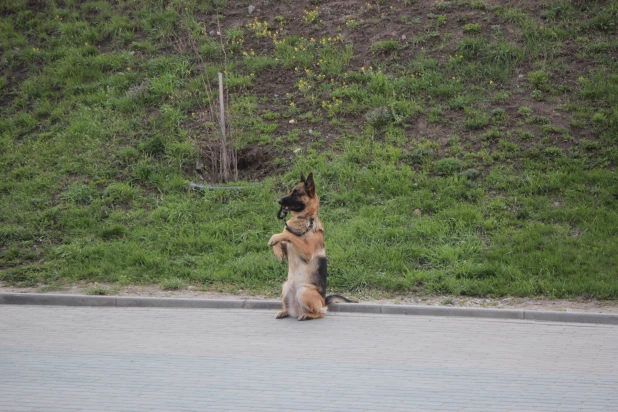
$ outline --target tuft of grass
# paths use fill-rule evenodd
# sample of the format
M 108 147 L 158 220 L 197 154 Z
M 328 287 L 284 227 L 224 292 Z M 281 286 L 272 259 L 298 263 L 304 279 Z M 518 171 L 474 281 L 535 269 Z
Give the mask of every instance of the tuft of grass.
M 318 7 L 317 5 L 314 9 L 310 10 L 304 10 L 303 15 L 303 23 L 306 25 L 310 25 L 317 24 L 319 21 L 319 12 Z
M 440 160 L 435 163 L 435 169 L 436 173 L 442 176 L 450 176 L 460 172 L 463 168 L 463 162 L 460 160 L 452 158 L 446 158 Z
M 528 75 L 529 83 L 535 88 L 542 91 L 550 91 L 549 76 L 545 71 L 540 70 L 538 71 L 530 72 Z
M 518 112 L 521 116 L 525 118 L 529 118 L 533 112 L 531 108 L 526 106 L 521 106 L 520 108 L 519 106 Z
M 490 121 L 489 117 L 486 113 L 482 112 L 473 112 L 464 122 L 464 126 L 469 129 L 475 130 L 484 128 L 485 126 L 489 125 Z
M 464 25 L 463 30 L 464 33 L 469 34 L 478 34 L 481 32 L 481 28 L 480 24 L 476 23 L 474 24 L 468 24 Z
M 175 277 L 171 277 L 163 280 L 159 285 L 160 289 L 163 290 L 177 290 L 182 289 L 185 285 L 184 281 L 181 279 Z
M 274 68 L 278 63 L 272 58 L 265 56 L 254 56 L 248 55 L 244 57 L 243 62 L 245 68 L 248 72 L 257 74 L 265 70 Z
M 88 295 L 104 296 L 110 294 L 111 290 L 102 286 L 98 285 L 94 285 L 85 289 L 85 293 Z
M 400 49 L 400 45 L 398 41 L 394 40 L 383 40 L 385 41 L 380 41 L 374 42 L 370 49 L 370 51 L 375 52 L 384 52 L 384 53 L 396 51 Z
M 104 240 L 109 240 L 123 237 L 126 233 L 126 229 L 125 226 L 117 224 L 107 228 L 103 229 L 100 233 L 100 237 Z
M 478 10 L 487 10 L 487 6 L 486 3 L 479 1 L 472 1 L 470 5 L 471 9 Z

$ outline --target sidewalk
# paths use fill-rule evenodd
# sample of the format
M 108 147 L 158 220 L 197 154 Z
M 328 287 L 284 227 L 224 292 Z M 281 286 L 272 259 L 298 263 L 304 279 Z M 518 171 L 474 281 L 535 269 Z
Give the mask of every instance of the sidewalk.
M 0 410 L 175 411 L 323 410 L 328 411 L 368 410 L 431 411 L 618 411 L 618 326 L 609 325 L 470 318 L 330 313 L 325 320 L 301 322 L 292 319 L 274 320 L 275 310 L 87 307 L 0 305 Z

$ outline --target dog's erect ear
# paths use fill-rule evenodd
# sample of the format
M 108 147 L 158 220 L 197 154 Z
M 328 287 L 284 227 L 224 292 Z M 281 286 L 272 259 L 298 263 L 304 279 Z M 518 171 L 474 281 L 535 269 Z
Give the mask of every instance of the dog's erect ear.
M 303 174 L 301 171 L 300 178 L 300 182 L 303 183 L 305 182 L 304 172 Z
M 314 197 L 315 195 L 315 186 L 313 178 L 313 173 L 310 173 L 306 180 L 305 181 L 305 190 L 310 197 Z

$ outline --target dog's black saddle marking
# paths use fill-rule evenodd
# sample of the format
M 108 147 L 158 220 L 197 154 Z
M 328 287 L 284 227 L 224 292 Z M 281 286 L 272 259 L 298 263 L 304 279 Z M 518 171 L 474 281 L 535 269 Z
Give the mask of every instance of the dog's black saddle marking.
M 313 218 L 310 218 L 310 223 L 306 230 L 303 232 L 296 231 L 290 227 L 286 224 L 285 229 L 289 232 L 293 234 L 298 237 L 300 237 L 307 233 L 313 228 L 314 220 Z

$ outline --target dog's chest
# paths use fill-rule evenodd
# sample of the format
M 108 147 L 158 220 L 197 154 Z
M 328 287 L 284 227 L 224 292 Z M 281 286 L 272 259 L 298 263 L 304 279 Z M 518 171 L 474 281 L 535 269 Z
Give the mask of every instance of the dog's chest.
M 319 268 L 319 264 L 320 258 L 325 258 L 325 250 L 323 247 L 315 252 L 314 253 L 309 260 L 305 260 L 297 253 L 292 245 L 288 243 L 287 247 L 288 265 L 289 268 L 288 273 L 288 281 L 292 281 L 297 285 L 309 283 L 314 283 L 316 273 Z
M 297 254 L 294 248 L 291 244 L 287 244 L 287 248 L 288 264 L 289 268 L 288 275 L 288 280 L 292 280 L 296 283 L 304 283 L 306 279 L 309 275 L 310 269 L 309 261 L 305 261 L 299 254 Z

